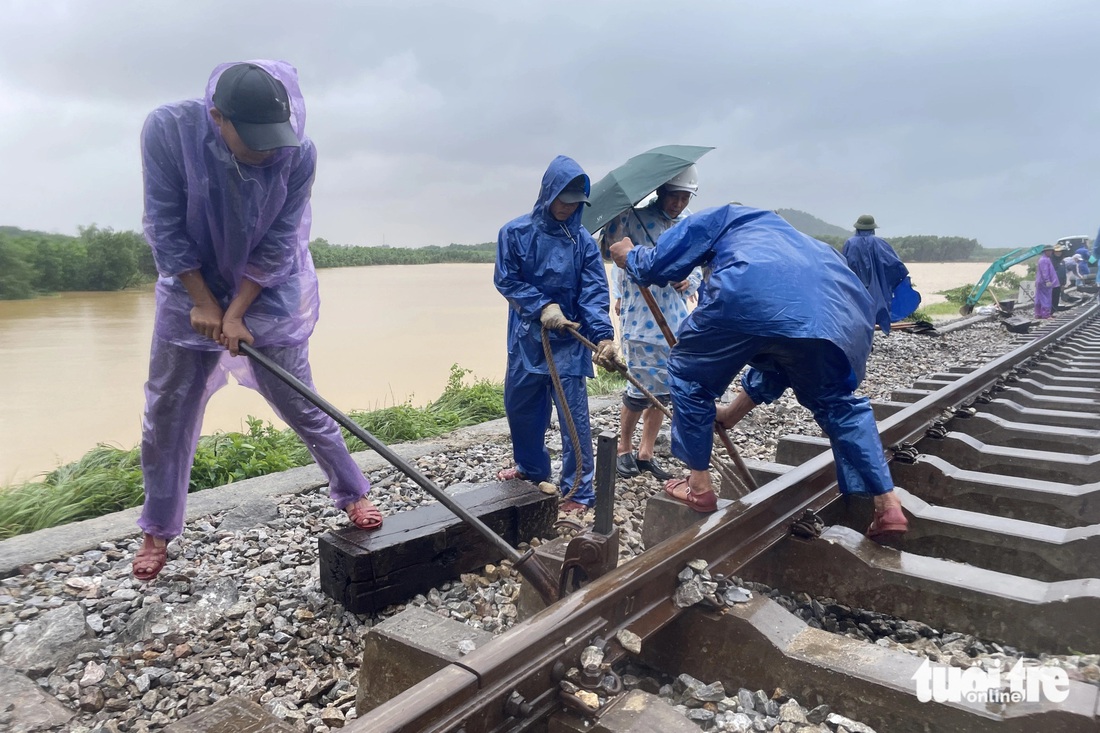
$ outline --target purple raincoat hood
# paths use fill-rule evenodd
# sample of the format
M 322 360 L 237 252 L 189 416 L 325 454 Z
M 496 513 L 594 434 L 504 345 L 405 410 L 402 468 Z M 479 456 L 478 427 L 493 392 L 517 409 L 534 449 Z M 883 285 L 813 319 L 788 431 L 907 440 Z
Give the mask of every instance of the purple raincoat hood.
M 210 117 L 212 93 L 221 74 L 235 63 L 222 64 L 211 74 L 204 97 L 165 105 L 150 113 L 142 133 L 145 205 L 144 230 L 158 268 L 156 336 L 187 348 L 218 351 L 223 348 L 191 330 L 189 316 L 192 304 L 177 275 L 197 269 L 224 308 L 247 277 L 264 288 L 246 314 L 245 322 L 259 346 L 290 346 L 305 343 L 315 326 L 319 304 L 315 272 L 308 248 L 311 217 L 309 204 L 317 153 L 305 132 L 305 106 L 294 67 L 284 61 L 249 61 L 269 72 L 285 85 L 291 105 L 291 122 L 302 147 L 280 149 L 260 165 L 247 165 L 235 160 Z
M 291 124 L 300 143 L 305 141 L 305 121 L 306 113 L 304 101 L 298 82 L 297 71 L 292 65 L 284 61 L 258 60 L 223 63 L 214 69 L 207 84 L 204 99 L 206 109 L 214 109 L 213 96 L 218 80 L 226 70 L 241 63 L 252 64 L 261 68 L 280 81 L 286 89 L 291 108 Z M 220 132 L 208 116 L 207 121 L 219 140 L 221 138 Z M 278 158 L 280 153 L 291 152 L 284 149 L 271 158 Z

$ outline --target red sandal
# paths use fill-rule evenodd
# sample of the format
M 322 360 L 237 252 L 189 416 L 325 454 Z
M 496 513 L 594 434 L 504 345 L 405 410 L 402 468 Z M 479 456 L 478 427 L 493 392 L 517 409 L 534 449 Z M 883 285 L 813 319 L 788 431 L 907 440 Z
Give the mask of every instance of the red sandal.
M 162 571 L 167 562 L 167 540 L 164 540 L 164 545 L 156 545 L 157 538 L 145 533 L 142 546 L 135 555 L 132 565 L 132 572 L 135 578 L 141 581 L 152 581 Z
M 563 502 L 558 507 L 559 513 L 568 516 L 581 517 L 587 512 L 590 507 L 582 503 L 570 499 Z
M 689 486 L 687 478 L 679 478 L 668 481 L 664 486 L 664 491 L 666 495 L 700 513 L 709 513 L 717 510 L 717 497 L 713 490 L 700 493 L 693 492 Z M 677 491 L 683 487 L 684 491 Z
M 507 481 L 517 479 L 525 480 L 528 477 L 522 473 L 517 467 L 512 467 L 510 468 L 502 469 L 497 474 L 497 480 L 502 481 Z
M 879 542 L 897 540 L 909 530 L 909 522 L 900 506 L 892 506 L 882 510 L 875 510 L 873 514 L 873 520 L 867 531 L 868 538 Z
M 365 496 L 346 506 L 345 510 L 352 522 L 357 528 L 365 530 L 375 530 L 381 527 L 383 522 L 383 517 L 380 510 Z

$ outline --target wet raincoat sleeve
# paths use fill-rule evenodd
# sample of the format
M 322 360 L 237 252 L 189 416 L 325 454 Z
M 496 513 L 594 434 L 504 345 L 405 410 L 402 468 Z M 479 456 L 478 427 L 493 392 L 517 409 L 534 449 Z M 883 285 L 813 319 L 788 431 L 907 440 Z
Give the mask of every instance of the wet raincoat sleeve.
M 299 162 L 289 175 L 286 198 L 280 211 L 249 257 L 243 275 L 264 288 L 274 287 L 287 281 L 299 268 L 301 225 L 307 215 L 316 168 L 317 151 L 310 140 L 303 144 Z
M 719 208 L 691 216 L 661 235 L 655 248 L 637 246 L 628 254 L 626 270 L 632 279 L 641 285 L 664 285 L 670 282 L 678 282 L 688 278 L 695 268 L 710 261 L 713 255 L 713 245 L 726 223 L 725 214 Z M 714 216 L 715 211 L 722 216 Z
M 582 230 L 581 235 L 584 259 L 581 276 L 581 288 L 578 299 L 582 335 L 595 343 L 607 339 L 614 339 L 614 330 L 609 317 L 610 301 L 606 272 L 596 244 L 592 238 L 586 231 Z
M 198 248 L 187 232 L 187 211 L 186 182 L 178 163 L 184 159 L 178 133 L 172 129 L 175 123 L 174 117 L 162 107 L 149 115 L 142 130 L 141 145 L 144 186 L 144 229 L 159 275 L 171 277 L 200 268 Z
M 494 277 L 494 281 L 497 288 L 524 321 L 538 321 L 542 309 L 552 301 L 534 286 L 523 279 L 522 262 L 517 232 L 513 227 L 505 226 L 499 232 Z

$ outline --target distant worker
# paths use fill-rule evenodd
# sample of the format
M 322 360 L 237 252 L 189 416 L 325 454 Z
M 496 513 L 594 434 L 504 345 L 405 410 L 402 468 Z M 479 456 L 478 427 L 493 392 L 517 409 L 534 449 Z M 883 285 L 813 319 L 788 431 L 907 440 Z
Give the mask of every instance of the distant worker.
M 891 324 L 905 318 L 914 312 L 921 302 L 921 295 L 912 286 L 908 270 L 889 243 L 875 235 L 877 225 L 872 215 L 865 214 L 859 216 L 854 226 L 856 234 L 845 242 L 842 252 L 850 268 L 861 280 L 874 301 L 876 312 L 875 321 L 884 333 L 889 333 Z
M 1055 245 L 1050 260 L 1054 267 L 1057 279 L 1057 284 L 1053 289 L 1051 295 L 1051 309 L 1052 313 L 1056 313 L 1060 308 L 1061 295 L 1067 283 L 1067 272 L 1065 260 L 1065 256 L 1066 248 L 1060 245 Z
M 585 346 L 565 330 L 571 326 L 597 345 L 596 362 L 613 368 L 618 360 L 609 313 L 610 301 L 604 265 L 595 241 L 581 225 L 581 204 L 587 205 L 591 182 L 582 169 L 571 157 L 559 156 L 552 161 L 544 174 L 539 195 L 532 211 L 505 224 L 499 231 L 494 279 L 496 287 L 510 305 L 507 332 L 507 366 L 504 391 L 505 410 L 511 434 L 515 466 L 501 471 L 497 479 L 525 478 L 550 491 L 551 463 L 544 437 L 550 423 L 552 403 L 557 405 L 562 445 L 561 493 L 568 497 L 559 508 L 566 513 L 582 513 L 594 504 L 592 445 L 586 379 L 593 376 L 593 358 Z M 550 348 L 565 396 L 564 406 L 555 392 L 542 341 L 543 328 L 547 330 Z M 579 456 L 568 430 L 564 410 L 570 410 L 580 444 Z M 580 485 L 575 484 L 578 460 L 581 466 Z
M 844 494 L 868 494 L 874 496 L 874 518 L 867 535 L 879 541 L 906 532 L 909 524 L 894 490 L 869 400 L 853 394 L 864 375 L 872 343 L 875 304 L 864 286 L 834 249 L 801 233 L 774 212 L 728 205 L 694 214 L 661 237 L 656 248 L 635 247 L 628 238 L 610 247 L 613 260 L 642 285 L 678 282 L 701 263 L 711 263 L 712 273 L 700 305 L 686 318 L 669 361 L 669 381 L 673 406 L 672 450 L 690 469 L 689 478 L 669 480 L 664 489 L 669 496 L 700 512 L 715 511 L 717 501 L 709 471 L 714 421 L 731 428 L 757 404 L 774 402 L 789 386 L 800 403 L 808 408 L 831 441 L 840 489 Z M 716 409 L 716 401 L 746 364 L 751 367 L 741 380 L 743 388 L 729 405 Z
M 1034 314 L 1037 319 L 1048 319 L 1052 317 L 1053 311 L 1053 291 L 1058 285 L 1058 279 L 1056 270 L 1051 258 L 1055 250 L 1054 245 L 1043 247 L 1037 266 L 1035 281 L 1035 295 Z
M 310 386 L 308 341 L 317 320 L 319 302 L 315 270 L 308 249 L 311 192 L 317 151 L 304 132 L 305 106 L 294 67 L 280 60 L 218 65 L 208 81 L 205 97 L 161 106 L 148 115 L 142 134 L 144 181 L 144 231 L 160 275 L 156 288 L 156 307 L 141 449 L 145 502 L 138 524 L 144 533 L 143 544 L 133 561 L 133 574 L 140 580 L 153 580 L 166 564 L 166 541 L 182 533 L 191 470 L 206 402 L 231 371 L 240 383 L 256 388 L 286 423 L 298 434 L 328 478 L 330 496 L 358 528 L 374 529 L 382 525 L 382 515 L 366 496 L 371 486 L 351 456 L 336 422 L 265 370 L 252 370 L 249 361 L 234 359 L 243 340 Z
M 1066 262 L 1067 284 L 1067 288 L 1073 286 L 1079 288 L 1083 284 L 1091 273 L 1087 259 L 1080 254 L 1075 254 Z
M 664 404 L 668 405 L 667 366 L 670 346 L 638 285 L 625 276 L 622 268 L 614 268 L 612 275 L 612 293 L 620 319 L 623 352 L 630 374 Z M 684 213 L 691 198 L 698 191 L 698 173 L 695 165 L 691 165 L 657 189 L 657 198 L 643 208 L 632 208 L 609 223 L 604 229 L 603 242 L 605 247 L 627 237 L 640 246 L 654 247 L 660 235 L 684 218 Z M 623 391 L 616 470 L 620 477 L 638 476 L 644 470 L 663 482 L 673 477 L 654 457 L 655 445 L 664 417 L 661 411 L 648 404 L 646 397 L 632 382 Z M 681 281 L 649 289 L 672 334 L 676 334 L 688 313 L 685 297 L 694 295 L 702 280 L 702 270 L 697 268 Z M 634 453 L 633 436 L 640 420 L 643 426 L 638 451 Z

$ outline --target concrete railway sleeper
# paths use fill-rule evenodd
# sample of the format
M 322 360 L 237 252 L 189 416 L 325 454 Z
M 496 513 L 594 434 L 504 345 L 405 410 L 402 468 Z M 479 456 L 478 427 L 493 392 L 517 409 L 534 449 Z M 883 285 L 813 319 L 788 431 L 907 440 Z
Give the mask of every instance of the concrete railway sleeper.
M 719 611 L 677 607 L 672 601 L 688 562 L 702 558 L 711 574 L 757 581 L 783 590 L 831 596 L 842 603 L 969 633 L 1031 651 L 1100 650 L 1100 582 L 1097 578 L 1100 456 L 1095 446 L 1100 400 L 1062 395 L 1065 391 L 1093 389 L 1053 378 L 1086 379 L 1100 363 L 1098 306 L 1069 312 L 984 366 L 955 368 L 931 390 L 908 390 L 878 423 L 884 446 L 898 448 L 891 463 L 914 528 L 900 549 L 879 547 L 846 525 L 864 521 L 837 495 L 832 458 L 818 439 L 794 437 L 776 453 L 809 456 L 791 466 L 766 464 L 760 472 L 775 477 L 738 501 L 724 502 L 715 514 L 668 522 L 665 540 L 565 597 L 344 727 L 354 733 L 496 733 L 528 731 L 627 731 L 598 722 L 612 702 L 586 715 L 595 721 L 568 727 L 581 713 L 563 708 L 562 677 L 597 639 L 606 640 L 592 681 L 629 658 L 734 686 L 780 686 L 801 700 L 838 700 L 848 714 L 882 730 L 1094 731 L 1100 729 L 1100 687 L 1071 678 L 1065 685 L 1065 699 L 979 702 L 973 700 L 918 702 L 915 679 L 922 665 L 917 657 L 810 627 L 763 596 Z M 792 536 L 789 528 L 809 510 L 829 526 L 812 538 Z M 626 629 L 640 639 L 641 652 L 628 652 L 619 633 Z

